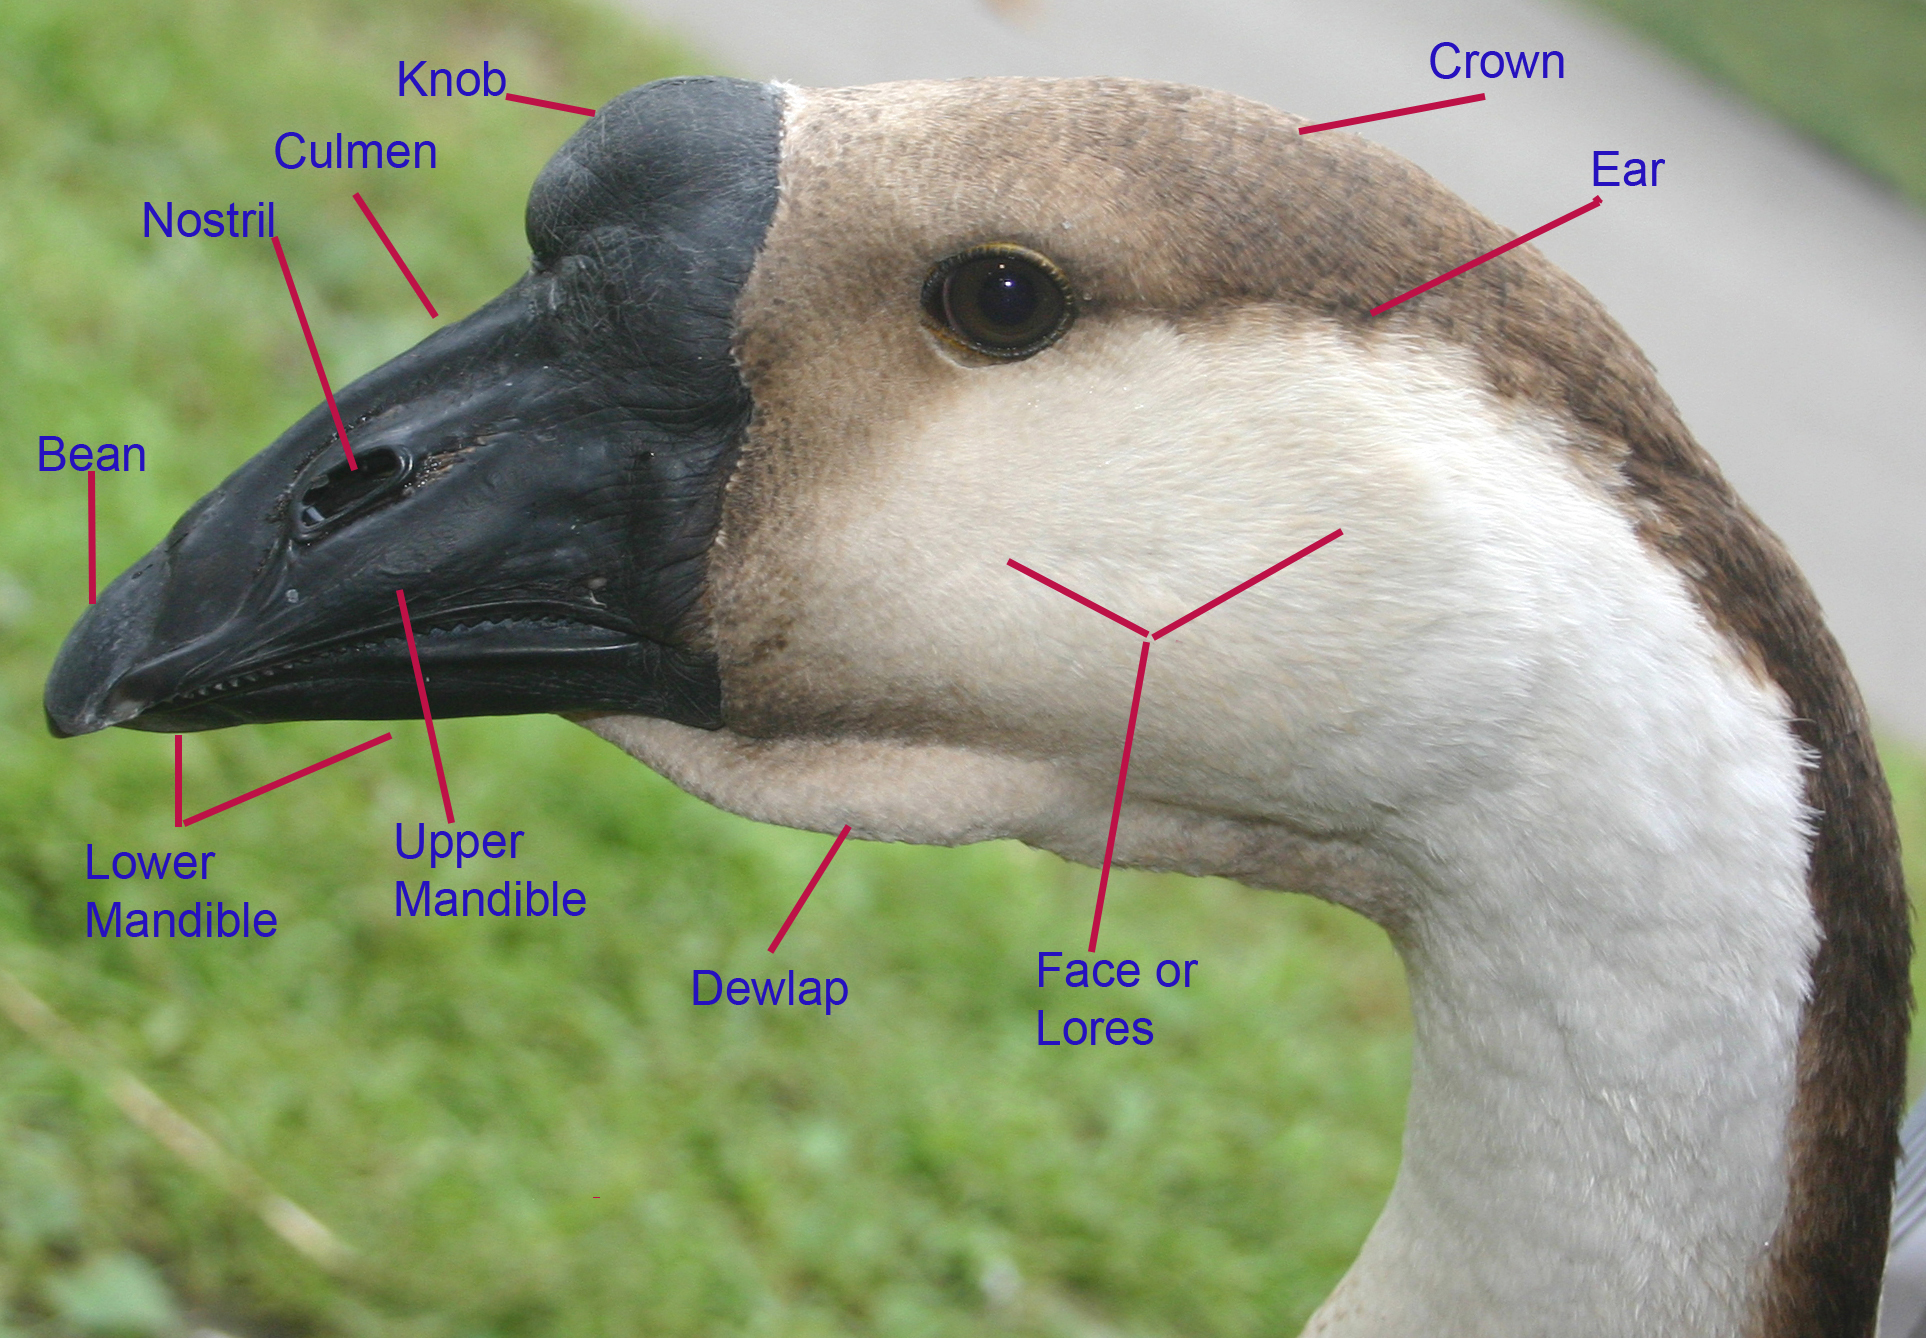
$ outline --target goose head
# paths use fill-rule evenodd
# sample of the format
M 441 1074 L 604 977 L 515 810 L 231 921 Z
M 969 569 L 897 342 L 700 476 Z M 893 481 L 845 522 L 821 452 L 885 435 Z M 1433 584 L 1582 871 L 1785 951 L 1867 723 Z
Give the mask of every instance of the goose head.
M 1373 306 L 1498 245 L 1507 235 L 1401 158 L 1350 134 L 1297 135 L 1297 119 L 1217 92 L 1129 81 L 986 80 L 834 90 L 677 79 L 619 97 L 563 147 L 530 197 L 531 271 L 493 303 L 341 392 L 355 471 L 319 407 L 202 501 L 79 622 L 51 672 L 45 704 L 56 733 L 416 714 L 394 591 L 406 589 L 437 714 L 564 712 L 716 805 L 772 823 L 940 845 L 1011 836 L 1092 864 L 1101 858 L 1140 664 L 1143 694 L 1115 858 L 1324 895 L 1386 925 L 1410 970 L 1417 1041 L 1404 1165 L 1384 1217 L 1310 1331 L 1331 1334 L 1865 1334 L 1877 1303 L 1906 1020 L 1907 934 L 1888 803 L 1855 691 L 1803 580 L 1689 435 L 1637 349 L 1579 285 L 1525 247 L 1378 317 Z M 1143 635 L 1340 528 L 1344 537 L 1145 648 Z M 1013 559 L 1123 616 L 1109 620 L 1012 568 Z

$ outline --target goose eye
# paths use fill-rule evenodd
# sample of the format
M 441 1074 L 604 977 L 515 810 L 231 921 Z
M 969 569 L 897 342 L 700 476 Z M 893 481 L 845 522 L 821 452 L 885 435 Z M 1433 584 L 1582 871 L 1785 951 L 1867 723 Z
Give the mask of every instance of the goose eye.
M 1074 317 L 1074 302 L 1067 280 L 1050 259 L 1015 245 L 997 244 L 972 248 L 940 262 L 927 278 L 922 296 L 925 313 L 940 332 L 976 352 L 1003 359 L 1025 358 L 1039 352 L 1060 337 Z

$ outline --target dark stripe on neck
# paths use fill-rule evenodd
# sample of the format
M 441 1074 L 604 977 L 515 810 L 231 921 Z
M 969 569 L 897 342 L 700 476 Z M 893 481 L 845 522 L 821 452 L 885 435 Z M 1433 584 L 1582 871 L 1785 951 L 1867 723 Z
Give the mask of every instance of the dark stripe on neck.
M 1805 580 L 1776 536 L 1738 499 L 1710 457 L 1693 440 L 1641 354 L 1588 294 L 1533 252 L 1520 250 L 1518 271 L 1485 276 L 1485 283 L 1514 285 L 1510 291 L 1465 291 L 1414 315 L 1414 322 L 1477 351 L 1500 395 L 1528 397 L 1577 421 L 1582 464 L 1626 510 L 1645 542 L 1680 570 L 1705 612 L 1749 664 L 1786 694 L 1794 731 L 1817 759 L 1807 781 L 1807 800 L 1818 816 L 1808 875 L 1809 896 L 1823 937 L 1811 967 L 1811 990 L 1798 1042 L 1795 1098 L 1788 1125 L 1788 1202 L 1764 1263 L 1754 1332 L 1760 1338 L 1872 1338 L 1887 1250 L 1892 1178 L 1901 1119 L 1910 1010 L 1910 925 L 1890 797 L 1856 685 Z

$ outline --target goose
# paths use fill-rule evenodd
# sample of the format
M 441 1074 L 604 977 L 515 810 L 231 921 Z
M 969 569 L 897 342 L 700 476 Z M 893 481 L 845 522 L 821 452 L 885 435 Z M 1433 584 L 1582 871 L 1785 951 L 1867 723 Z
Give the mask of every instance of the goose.
M 506 293 L 340 392 L 341 431 L 320 405 L 198 503 L 78 621 L 50 670 L 44 707 L 56 735 L 419 714 L 394 592 L 405 589 L 437 714 L 563 713 L 722 809 L 790 827 L 939 846 L 1009 837 L 1093 865 L 1102 855 L 1139 637 L 1009 570 L 1011 558 L 1154 628 L 1335 528 L 1345 537 L 1161 643 L 1149 661 L 1115 862 L 1317 894 L 1382 924 L 1406 963 L 1416 1037 L 1402 1170 L 1360 1255 L 1305 1331 L 1317 1335 L 1870 1335 L 1876 1320 L 1901 1103 L 1910 942 L 1889 799 L 1855 686 L 1798 570 L 1693 439 L 1637 348 L 1581 286 L 1525 246 L 1376 317 L 1372 307 L 1501 244 L 1508 235 L 1393 152 L 1231 95 L 1123 79 L 922 81 L 832 91 L 696 77 L 643 85 L 601 108 L 540 173 L 526 211 L 532 266 Z

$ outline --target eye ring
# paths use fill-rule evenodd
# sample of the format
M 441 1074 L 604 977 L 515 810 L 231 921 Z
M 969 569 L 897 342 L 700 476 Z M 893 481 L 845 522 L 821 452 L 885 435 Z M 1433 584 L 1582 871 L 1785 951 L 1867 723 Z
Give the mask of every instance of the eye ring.
M 973 246 L 934 265 L 923 285 L 920 303 L 929 326 L 942 337 L 973 352 L 1001 360 L 1018 360 L 1032 356 L 1058 340 L 1076 318 L 1076 301 L 1068 279 L 1049 257 L 1009 242 Z

